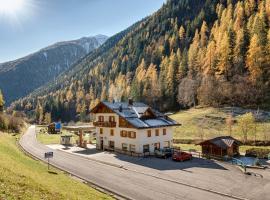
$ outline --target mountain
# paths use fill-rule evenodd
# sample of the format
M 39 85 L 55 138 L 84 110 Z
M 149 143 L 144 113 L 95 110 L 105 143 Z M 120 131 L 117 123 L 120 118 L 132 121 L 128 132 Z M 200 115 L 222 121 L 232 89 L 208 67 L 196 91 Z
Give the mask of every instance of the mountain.
M 199 0 L 168 0 L 166 4 L 154 14 L 142 20 L 123 32 L 112 37 L 100 47 L 91 53 L 79 62 L 72 68 L 45 86 L 13 104 L 12 109 L 25 111 L 41 122 L 44 118 L 44 114 L 51 115 L 53 120 L 69 121 L 74 120 L 86 120 L 90 109 L 100 100 L 123 101 L 130 97 L 137 101 L 142 101 L 162 111 L 176 110 L 182 107 L 190 107 L 195 105 L 220 106 L 229 105 L 247 107 L 269 107 L 270 103 L 270 33 L 269 29 L 270 23 L 270 0 Z
M 61 42 L 55 44 L 42 49 L 37 52 L 27 56 L 13 61 L 2 63 L 0 65 L 0 89 L 2 89 L 4 95 L 7 103 L 8 104 L 17 99 L 25 96 L 44 84 L 56 78 L 60 74 L 68 69 L 76 62 L 92 51 L 97 48 L 105 42 L 108 36 L 100 35 L 92 37 L 84 37 L 80 39 L 76 40 Z

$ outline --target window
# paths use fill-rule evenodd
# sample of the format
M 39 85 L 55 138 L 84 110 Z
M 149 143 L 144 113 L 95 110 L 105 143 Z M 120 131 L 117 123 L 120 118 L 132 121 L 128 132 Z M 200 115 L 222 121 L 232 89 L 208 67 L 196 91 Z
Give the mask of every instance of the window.
M 150 137 L 151 137 L 151 130 L 148 130 L 147 132 L 147 136 Z
M 113 116 L 109 116 L 109 122 L 115 122 L 115 117 Z
M 103 128 L 100 128 L 100 134 L 103 134 Z
M 123 137 L 127 137 L 127 131 L 122 130 L 120 133 L 120 136 Z
M 98 116 L 98 121 L 100 122 L 104 122 L 104 116 Z
M 150 147 L 148 143 L 147 145 L 143 145 L 143 151 L 144 153 L 147 152 L 151 152 L 149 151 Z
M 156 129 L 155 131 L 155 135 L 158 136 L 159 136 L 159 129 Z
M 127 151 L 128 149 L 128 145 L 126 143 L 122 143 L 122 149 L 123 151 Z
M 166 135 L 166 129 L 163 129 L 163 135 Z
M 128 133 L 128 137 L 131 138 L 136 138 L 136 132 L 133 131 L 129 131 Z
M 131 152 L 135 152 L 136 150 L 135 145 L 130 144 L 130 150 Z
M 113 136 L 114 136 L 114 129 L 110 129 L 110 135 Z

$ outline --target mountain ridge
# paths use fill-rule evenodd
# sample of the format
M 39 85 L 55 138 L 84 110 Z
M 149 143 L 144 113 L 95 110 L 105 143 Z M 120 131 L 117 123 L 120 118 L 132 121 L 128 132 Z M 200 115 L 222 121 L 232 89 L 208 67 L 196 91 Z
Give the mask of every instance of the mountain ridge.
M 24 57 L 12 61 L 1 63 L 0 66 L 0 85 L 2 89 L 6 99 L 7 105 L 13 101 L 19 98 L 23 97 L 31 92 L 35 89 L 41 86 L 47 82 L 56 78 L 60 74 L 64 71 L 69 69 L 73 64 L 95 49 L 97 48 L 105 42 L 108 36 L 100 35 L 96 35 L 98 36 L 83 37 L 79 39 L 75 40 L 58 42 L 54 44 L 50 45 Z M 28 88 L 26 84 L 23 88 L 21 85 L 21 79 L 27 80 L 27 76 L 31 74 L 32 81 L 28 81 Z
M 270 15 L 270 0 L 255 1 L 244 0 L 232 1 L 216 0 L 212 1 L 208 0 L 199 1 L 195 0 L 170 0 L 155 13 L 126 31 L 122 37 L 114 42 L 109 48 L 104 48 L 105 44 L 76 64 L 73 69 L 61 75 L 56 81 L 25 98 L 21 99 L 13 104 L 12 108 L 30 113 L 51 113 L 53 120 L 61 120 L 65 121 L 76 120 L 84 121 L 92 107 L 101 100 L 118 101 L 124 101 L 131 97 L 136 101 L 142 101 L 162 111 L 176 110 L 198 105 L 215 106 L 227 105 L 249 107 L 266 106 L 270 104 L 269 76 L 270 72 Z

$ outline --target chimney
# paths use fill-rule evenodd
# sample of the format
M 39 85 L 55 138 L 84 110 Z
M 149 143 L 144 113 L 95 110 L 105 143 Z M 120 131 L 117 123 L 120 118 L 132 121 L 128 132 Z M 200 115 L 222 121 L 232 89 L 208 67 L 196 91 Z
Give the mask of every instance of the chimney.
M 129 106 L 133 106 L 133 99 L 131 98 L 128 99 L 128 104 Z

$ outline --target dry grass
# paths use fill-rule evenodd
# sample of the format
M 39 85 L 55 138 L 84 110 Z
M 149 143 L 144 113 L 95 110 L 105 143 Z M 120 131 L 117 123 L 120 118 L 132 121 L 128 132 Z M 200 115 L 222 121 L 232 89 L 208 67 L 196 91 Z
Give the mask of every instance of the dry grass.
M 1 132 L 0 137 L 0 199 L 21 199 L 25 200 L 40 199 L 56 200 L 77 199 L 112 199 L 112 198 L 91 188 L 84 184 L 69 177 L 61 171 L 54 169 L 53 170 L 56 174 L 52 173 L 48 173 L 46 165 L 38 161 L 33 160 L 22 153 L 16 146 L 16 138 L 12 136 Z
M 230 114 L 223 109 L 211 108 L 193 108 L 185 111 L 181 111 L 177 113 L 169 116 L 183 125 L 175 128 L 174 135 L 174 139 L 201 139 L 200 135 L 203 131 L 204 139 L 205 139 L 223 135 L 228 135 L 229 133 L 228 129 L 225 122 L 226 117 Z M 270 121 L 257 123 L 257 140 L 270 140 Z M 240 128 L 238 124 L 234 123 L 232 130 L 232 136 L 239 139 L 242 139 L 242 133 Z M 247 139 L 253 140 L 254 136 L 252 131 L 250 131 Z M 234 117 L 237 123 L 238 116 Z

